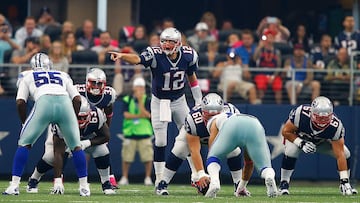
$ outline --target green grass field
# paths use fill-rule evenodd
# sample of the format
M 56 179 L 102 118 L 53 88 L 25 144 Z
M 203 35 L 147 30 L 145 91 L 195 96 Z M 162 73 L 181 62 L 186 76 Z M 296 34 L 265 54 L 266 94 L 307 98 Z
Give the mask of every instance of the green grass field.
M 238 198 L 233 195 L 233 185 L 222 185 L 220 192 L 215 199 L 209 199 L 197 194 L 194 188 L 189 185 L 178 185 L 174 184 L 169 186 L 169 196 L 158 196 L 154 194 L 154 187 L 145 186 L 138 184 L 132 184 L 127 186 L 123 186 L 118 190 L 116 195 L 105 196 L 102 192 L 100 183 L 95 182 L 90 184 L 91 192 L 91 197 L 80 197 L 77 189 L 79 184 L 67 182 L 65 184 L 65 195 L 49 195 L 52 186 L 52 182 L 41 182 L 39 185 L 39 194 L 29 194 L 25 192 L 26 182 L 21 182 L 20 195 L 16 196 L 1 195 L 0 202 L 74 202 L 78 203 L 85 202 L 89 203 L 94 202 L 177 202 L 181 203 L 190 202 L 219 202 L 223 203 L 232 202 L 315 202 L 360 202 L 360 196 L 342 196 L 339 192 L 337 183 L 333 182 L 325 183 L 318 183 L 314 182 L 304 183 L 293 182 L 290 189 L 291 195 L 287 196 L 282 196 L 275 198 L 268 198 L 266 195 L 266 189 L 264 185 L 249 185 L 248 188 L 252 193 L 252 197 L 242 198 Z M 8 181 L 0 181 L 0 189 L 2 193 L 8 185 Z

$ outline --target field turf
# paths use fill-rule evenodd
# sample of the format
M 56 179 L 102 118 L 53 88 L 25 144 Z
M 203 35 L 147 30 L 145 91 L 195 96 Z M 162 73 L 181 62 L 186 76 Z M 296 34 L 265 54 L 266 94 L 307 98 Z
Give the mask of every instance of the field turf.
M 26 182 L 22 182 L 20 186 L 20 195 L 16 196 L 6 195 L 1 195 L 0 202 L 72 202 L 76 203 L 109 202 L 175 202 L 183 203 L 188 202 L 219 202 L 223 203 L 232 202 L 316 202 L 360 202 L 360 195 L 350 196 L 342 196 L 339 192 L 338 183 L 334 182 L 305 182 L 307 183 L 293 181 L 290 189 L 291 195 L 285 196 L 280 196 L 276 198 L 268 198 L 266 195 L 266 189 L 264 185 L 254 185 L 250 183 L 248 187 L 253 197 L 242 198 L 238 198 L 233 195 L 234 186 L 230 185 L 222 185 L 221 189 L 216 198 L 209 199 L 197 194 L 194 188 L 189 185 L 181 185 L 175 184 L 169 185 L 169 196 L 158 196 L 154 194 L 154 187 L 148 186 L 144 186 L 140 184 L 131 184 L 127 186 L 123 186 L 117 190 L 117 195 L 105 196 L 102 192 L 100 183 L 94 182 L 90 184 L 91 192 L 91 197 L 79 197 L 78 184 L 74 182 L 65 182 L 65 195 L 49 195 L 52 186 L 52 182 L 41 182 L 39 185 L 39 193 L 35 194 L 30 194 L 26 193 Z M 2 193 L 8 185 L 8 181 L 0 181 L 0 189 Z

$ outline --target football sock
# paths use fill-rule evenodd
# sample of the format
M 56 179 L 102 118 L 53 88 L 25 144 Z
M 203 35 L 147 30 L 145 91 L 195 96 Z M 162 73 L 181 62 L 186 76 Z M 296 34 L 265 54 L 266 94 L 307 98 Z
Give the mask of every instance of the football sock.
M 176 171 L 171 170 L 166 167 L 165 166 L 162 176 L 162 180 L 163 180 L 167 183 L 169 184 L 176 172 Z
M 84 177 L 87 177 L 87 168 L 85 154 L 83 150 L 78 150 L 80 151 L 74 151 L 72 152 L 73 156 L 73 162 L 75 166 L 76 170 L 79 180 Z
M 33 179 L 35 179 L 39 181 L 44 174 L 45 173 L 39 173 L 37 169 L 37 166 L 34 170 L 34 171 L 31 176 L 30 178 Z
M 15 176 L 21 177 L 26 163 L 27 163 L 29 153 L 29 149 L 25 147 L 18 147 L 15 154 L 13 162 L 12 175 Z
M 99 168 L 97 169 L 100 176 L 101 181 L 102 185 L 103 183 L 110 180 L 110 174 L 109 176 L 110 171 L 110 167 L 109 167 L 105 169 L 99 169 Z
M 207 170 L 210 176 L 212 182 L 213 181 L 220 181 L 219 176 L 219 174 L 221 167 L 218 163 L 214 162 L 210 163 L 207 167 Z
M 229 171 L 231 172 L 232 180 L 233 178 L 233 183 L 237 183 L 241 180 L 242 174 L 242 170 L 238 170 L 234 171 Z
M 281 168 L 281 181 L 288 181 L 286 182 L 290 183 L 290 179 L 292 174 L 294 170 L 289 170 Z

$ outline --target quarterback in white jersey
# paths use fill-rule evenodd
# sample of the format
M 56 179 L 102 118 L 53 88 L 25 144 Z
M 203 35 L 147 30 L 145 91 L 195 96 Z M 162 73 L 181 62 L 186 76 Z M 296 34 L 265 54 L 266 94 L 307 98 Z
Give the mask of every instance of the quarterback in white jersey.
M 23 125 L 18 143 L 19 146 L 14 157 L 13 165 L 12 178 L 10 185 L 3 194 L 18 195 L 20 180 L 29 154 L 29 150 L 49 124 L 57 124 L 66 136 L 65 139 L 74 156 L 74 161 L 80 184 L 80 188 L 84 190 L 79 195 L 86 196 L 90 196 L 90 190 L 87 181 L 87 174 L 85 154 L 81 147 L 79 131 L 77 129 L 77 120 L 76 115 L 79 111 L 81 103 L 81 99 L 79 93 L 73 85 L 72 79 L 66 73 L 58 71 L 51 71 L 52 63 L 47 55 L 42 53 L 38 53 L 33 56 L 31 60 L 31 65 L 34 71 L 26 75 L 20 80 L 16 100 L 17 109 L 21 121 Z M 35 102 L 30 115 L 26 115 L 26 102 L 31 95 Z

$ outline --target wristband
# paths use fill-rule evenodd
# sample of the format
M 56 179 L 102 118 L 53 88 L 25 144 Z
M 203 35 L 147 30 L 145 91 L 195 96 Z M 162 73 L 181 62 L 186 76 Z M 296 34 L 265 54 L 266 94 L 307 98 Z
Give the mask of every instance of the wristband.
M 198 80 L 194 80 L 196 81 L 190 82 L 190 87 L 193 87 L 198 86 Z
M 292 142 L 299 147 L 301 146 L 301 142 L 304 141 L 300 138 L 298 137 Z
M 91 141 L 88 139 L 84 140 L 82 140 L 81 143 L 82 144 L 84 149 L 85 149 L 91 146 Z
M 196 173 L 198 173 L 198 177 L 201 178 L 205 176 L 206 176 L 206 174 L 204 170 L 201 170 Z
M 347 170 L 342 170 L 344 171 L 339 171 L 340 180 L 343 179 L 349 179 L 348 173 Z

